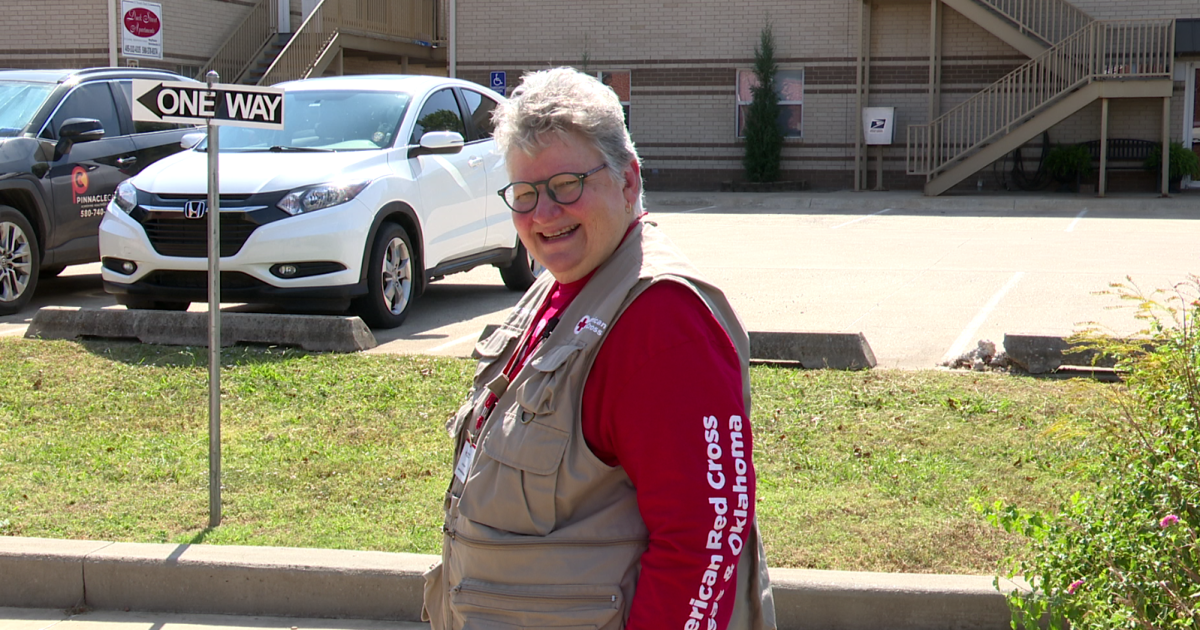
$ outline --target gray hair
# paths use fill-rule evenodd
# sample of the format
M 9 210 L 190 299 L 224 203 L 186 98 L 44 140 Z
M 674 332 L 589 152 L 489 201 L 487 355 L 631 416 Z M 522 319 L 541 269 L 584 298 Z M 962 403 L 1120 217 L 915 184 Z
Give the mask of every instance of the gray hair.
M 506 156 L 517 149 L 531 156 L 551 138 L 566 133 L 574 134 L 593 144 L 602 155 L 613 179 L 619 182 L 626 167 L 632 162 L 641 163 L 625 124 L 623 108 L 616 94 L 596 78 L 567 66 L 526 74 L 509 99 L 498 107 L 494 115 L 495 128 L 494 135 L 500 154 Z

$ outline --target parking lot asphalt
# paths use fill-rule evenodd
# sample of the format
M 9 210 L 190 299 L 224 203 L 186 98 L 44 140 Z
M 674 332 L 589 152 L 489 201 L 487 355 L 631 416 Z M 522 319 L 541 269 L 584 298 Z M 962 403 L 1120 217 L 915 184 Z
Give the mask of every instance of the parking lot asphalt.
M 1200 235 L 1200 190 L 1163 198 L 1148 194 L 1096 197 L 1072 194 L 996 194 L 925 197 L 915 191 L 774 193 L 648 192 L 649 214 L 708 277 L 725 290 L 750 331 L 863 333 L 882 368 L 929 369 L 974 347 L 979 340 L 1001 341 L 1005 333 L 1065 335 L 1092 321 L 1118 334 L 1132 334 L 1143 325 L 1112 296 L 1097 295 L 1129 277 L 1145 289 L 1168 288 L 1200 269 L 1194 254 Z M 433 283 L 403 327 L 373 331 L 379 345 L 369 352 L 468 356 L 483 326 L 500 322 L 520 296 L 505 289 L 496 270 L 487 266 Z M 81 265 L 43 283 L 32 307 L 21 314 L 0 318 L 0 335 L 22 335 L 36 307 L 52 305 L 121 309 L 100 287 L 97 265 Z M 263 310 L 255 306 L 228 306 L 232 310 Z

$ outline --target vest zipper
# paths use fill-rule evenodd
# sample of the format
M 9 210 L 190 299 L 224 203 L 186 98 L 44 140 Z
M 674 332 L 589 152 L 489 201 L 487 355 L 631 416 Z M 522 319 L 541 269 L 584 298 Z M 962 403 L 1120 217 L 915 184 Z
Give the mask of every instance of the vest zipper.
M 548 599 L 563 601 L 575 601 L 594 602 L 617 603 L 617 595 L 596 595 L 592 596 L 584 595 L 555 594 L 541 593 L 534 594 L 517 592 L 501 589 L 487 588 L 475 583 L 467 584 L 462 583 L 452 588 L 452 592 L 459 593 L 465 591 L 506 598 L 543 600 Z
M 640 544 L 645 543 L 647 539 L 641 538 L 627 538 L 600 540 L 585 540 L 573 541 L 569 540 L 537 541 L 510 540 L 502 541 L 485 541 L 464 536 L 444 525 L 441 530 L 449 536 L 452 540 L 476 547 L 544 546 L 602 546 Z

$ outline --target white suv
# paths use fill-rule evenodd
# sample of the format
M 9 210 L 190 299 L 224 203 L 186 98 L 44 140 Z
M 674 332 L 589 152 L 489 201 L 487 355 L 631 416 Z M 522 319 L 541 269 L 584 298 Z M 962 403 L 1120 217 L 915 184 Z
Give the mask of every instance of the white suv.
M 372 327 L 391 328 L 400 325 L 428 281 L 485 264 L 497 265 L 507 287 L 524 291 L 535 278 L 534 264 L 518 239 L 507 206 L 495 192 L 508 184 L 507 171 L 491 137 L 491 115 L 500 97 L 475 84 L 459 80 L 424 76 L 348 76 L 304 80 L 277 85 L 285 90 L 283 131 L 223 126 L 220 132 L 221 301 L 277 304 L 303 310 L 351 310 Z M 207 302 L 206 142 L 160 162 L 119 186 L 99 227 L 104 288 L 128 308 L 186 309 L 190 302 Z

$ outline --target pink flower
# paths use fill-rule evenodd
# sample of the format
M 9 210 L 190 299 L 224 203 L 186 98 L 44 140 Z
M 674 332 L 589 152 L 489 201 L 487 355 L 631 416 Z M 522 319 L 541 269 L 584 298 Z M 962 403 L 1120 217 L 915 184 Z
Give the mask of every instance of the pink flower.
M 1159 524 L 1161 528 L 1166 528 L 1175 524 L 1180 520 L 1177 516 L 1172 514 L 1168 514 L 1162 518 Z
M 1067 591 L 1068 594 L 1073 594 L 1078 588 L 1084 584 L 1084 579 L 1080 579 L 1073 582 L 1068 586 Z

